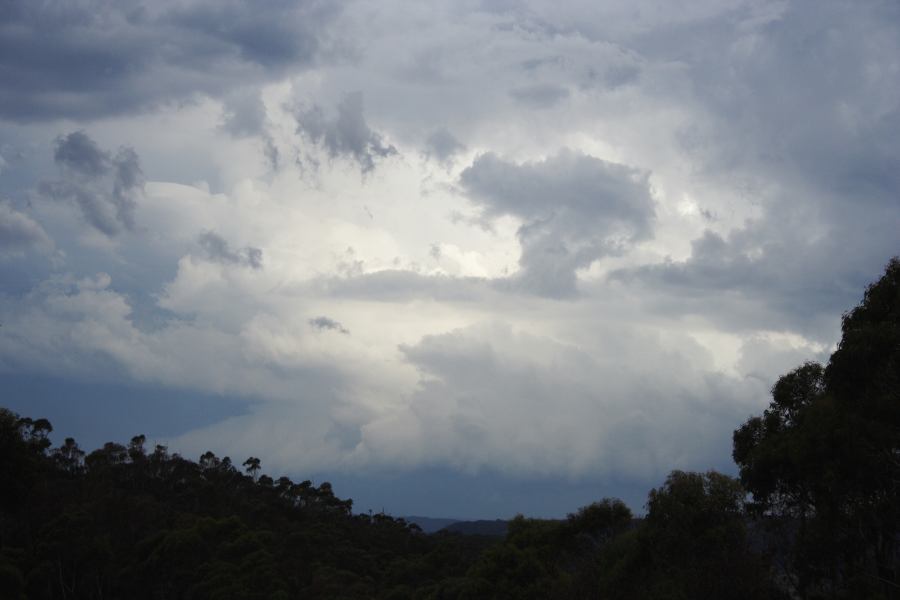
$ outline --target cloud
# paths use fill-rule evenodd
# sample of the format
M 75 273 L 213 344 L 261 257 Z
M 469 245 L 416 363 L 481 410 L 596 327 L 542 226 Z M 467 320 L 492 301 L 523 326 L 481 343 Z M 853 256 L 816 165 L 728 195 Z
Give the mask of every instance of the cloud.
M 840 318 L 898 250 L 900 169 L 899 13 L 895 2 L 724 0 L 677 6 L 663 1 L 418 3 L 384 0 L 250 3 L 206 0 L 27 2 L 0 2 L 0 155 L 0 198 L 0 254 L 13 259 L 0 262 L 0 371 L 143 383 L 161 395 L 173 389 L 235 395 L 253 403 L 245 413 L 174 439 L 181 448 L 263 456 L 265 468 L 329 470 L 445 468 L 529 477 L 563 473 L 572 480 L 610 473 L 610 495 L 627 483 L 644 490 L 669 468 L 729 468 L 728 435 L 742 420 L 764 408 L 773 378 L 804 360 L 823 357 L 839 337 Z M 84 127 L 90 129 L 59 137 L 54 154 L 47 151 L 47 137 Z M 319 166 L 314 183 L 302 175 L 306 160 Z M 261 145 L 278 169 L 260 162 Z M 64 266 L 45 258 L 65 254 Z
M 98 230 L 108 236 L 113 236 L 124 230 L 135 230 L 135 213 L 138 196 L 143 193 L 144 179 L 137 154 L 130 148 L 120 148 L 114 155 L 101 149 L 88 135 L 80 130 L 58 138 L 55 143 L 54 160 L 61 170 L 62 178 L 55 181 L 44 181 L 39 189 L 46 196 L 55 200 L 74 204 L 78 207 L 86 221 Z
M 442 127 L 431 132 L 426 139 L 425 144 L 425 153 L 428 158 L 433 158 L 441 163 L 446 163 L 452 159 L 455 155 L 465 150 L 466 146 L 450 133 L 447 129 Z
M 210 261 L 227 265 L 238 265 L 257 270 L 262 269 L 263 254 L 261 249 L 250 246 L 233 251 L 225 239 L 213 231 L 206 231 L 198 237 L 198 242 Z
M 62 118 L 87 119 L 139 112 L 172 100 L 182 100 L 196 93 L 217 95 L 232 88 L 234 82 L 259 83 L 311 65 L 320 53 L 325 29 L 340 9 L 335 3 L 278 0 L 267 4 L 265 10 L 245 0 L 175 2 L 167 0 L 145 6 L 135 0 L 111 4 L 97 0 L 73 3 L 12 0 L 0 7 L 0 67 L 5 83 L 0 93 L 0 119 L 22 122 Z
M 461 187 L 487 220 L 508 215 L 522 220 L 517 235 L 522 248 L 516 280 L 527 290 L 547 296 L 566 296 L 576 292 L 576 270 L 586 267 L 601 257 L 620 254 L 636 242 L 651 237 L 655 213 L 654 203 L 650 193 L 647 173 L 624 165 L 610 163 L 576 151 L 564 150 L 542 161 L 518 164 L 509 162 L 492 153 L 483 154 L 461 173 L 459 180 Z
M 763 404 L 769 383 L 758 372 L 778 371 L 779 360 L 753 358 L 762 350 L 748 345 L 750 377 L 723 373 L 689 333 L 652 324 L 637 326 L 613 305 L 600 308 L 583 298 L 565 311 L 578 334 L 569 333 L 556 315 L 543 325 L 534 320 L 557 302 L 509 297 L 477 323 L 419 335 L 414 325 L 433 331 L 435 320 L 420 301 L 387 303 L 362 299 L 295 297 L 286 290 L 253 288 L 249 281 L 222 285 L 204 265 L 184 260 L 179 275 L 197 291 L 188 306 L 160 301 L 177 313 L 158 328 L 143 331 L 134 324 L 132 306 L 106 273 L 80 279 L 64 275 L 48 279 L 21 299 L 0 296 L 0 371 L 38 372 L 97 381 L 134 381 L 159 387 L 241 397 L 253 402 L 246 413 L 187 433 L 172 442 L 174 449 L 197 454 L 211 448 L 218 453 L 262 455 L 268 468 L 297 474 L 298 470 L 445 467 L 472 473 L 493 470 L 517 476 L 607 477 L 651 484 L 672 468 L 726 467 L 731 428 Z M 309 335 L 309 328 L 343 332 L 347 321 L 360 324 L 359 335 Z M 340 312 L 340 320 L 320 315 L 310 319 L 297 314 L 316 314 L 323 305 Z M 459 307 L 443 307 L 458 321 Z M 794 361 L 799 351 L 783 358 Z
M 349 330 L 345 328 L 338 322 L 330 318 L 323 316 L 319 316 L 311 319 L 308 321 L 311 327 L 320 330 L 329 330 L 336 331 L 343 334 L 349 334 Z
M 163 297 L 160 303 L 173 308 L 168 320 L 151 330 L 137 327 L 131 302 L 106 272 L 80 279 L 69 274 L 55 275 L 36 286 L 21 298 L 0 293 L 0 373 L 41 373 L 63 378 L 109 383 L 135 383 L 160 390 L 192 390 L 242 399 L 254 405 L 245 417 L 221 423 L 215 431 L 201 428 L 174 442 L 173 449 L 198 453 L 210 448 L 220 451 L 226 439 L 229 453 L 258 450 L 281 469 L 313 469 L 348 461 L 354 428 L 371 417 L 373 409 L 398 390 L 395 361 L 384 362 L 384 345 L 373 351 L 370 339 L 355 341 L 351 335 L 309 335 L 310 321 L 297 315 L 298 309 L 308 315 L 307 301 L 281 297 L 269 304 L 270 294 L 234 285 L 220 286 L 209 266 L 184 260 L 180 277 L 191 279 L 196 301 L 185 310 Z M 234 435 L 215 437 L 224 428 Z M 286 420 L 294 425 L 282 428 Z M 228 314 L 219 314 L 224 305 Z M 263 438 L 255 436 L 269 430 Z
M 553 84 L 536 84 L 514 89 L 509 93 L 517 102 L 527 107 L 537 109 L 544 109 L 553 107 L 569 97 L 569 92 L 566 88 Z
M 507 473 L 577 477 L 601 475 L 651 482 L 673 468 L 694 468 L 720 453 L 727 455 L 731 428 L 756 406 L 756 395 L 766 392 L 762 382 L 714 373 L 704 352 L 685 335 L 667 339 L 635 328 L 593 324 L 598 342 L 587 347 L 555 341 L 549 337 L 518 331 L 498 321 L 424 337 L 419 343 L 401 347 L 404 357 L 420 371 L 420 383 L 406 411 L 391 413 L 362 427 L 362 447 L 379 461 L 448 466 L 471 473 L 492 467 Z
M 260 135 L 265 133 L 265 125 L 267 113 L 265 105 L 260 97 L 258 90 L 246 89 L 228 95 L 224 100 L 223 123 L 223 129 L 235 136 L 240 137 Z
M 27 215 L 14 209 L 10 204 L 0 201 L 0 259 L 23 256 L 27 251 L 35 251 L 45 254 L 52 252 L 54 244 L 42 226 L 37 222 Z
M 894 226 L 900 223 L 900 211 L 886 210 L 881 223 L 873 223 L 865 219 L 847 220 L 840 224 L 821 225 L 821 234 L 811 235 L 816 226 L 805 217 L 811 206 L 793 204 L 786 212 L 782 206 L 772 206 L 764 217 L 750 221 L 724 235 L 708 230 L 691 242 L 691 253 L 687 258 L 618 269 L 609 274 L 611 279 L 644 291 L 642 300 L 649 309 L 676 315 L 690 314 L 701 315 L 727 330 L 765 329 L 779 331 L 791 331 L 823 341 L 832 337 L 837 321 L 836 316 L 854 304 L 867 284 L 878 277 L 884 260 L 897 250 L 890 240 Z M 856 239 L 868 235 L 866 249 L 858 249 Z
M 303 2 L 279 0 L 266 6 L 266 10 L 261 10 L 251 3 L 240 0 L 232 0 L 223 2 L 198 2 L 176 8 L 164 16 L 163 21 L 185 31 L 229 49 L 236 49 L 243 60 L 266 67 L 277 67 L 306 64 L 312 61 L 318 48 L 315 30 L 318 21 L 331 11 L 324 6 L 315 2 Z
M 316 278 L 297 287 L 297 293 L 315 293 L 330 297 L 356 299 L 377 302 L 403 302 L 413 299 L 431 299 L 443 302 L 478 302 L 488 300 L 499 286 L 492 286 L 487 279 L 475 277 L 461 277 L 441 275 L 425 275 L 408 270 L 387 269 L 368 273 L 353 274 L 347 277 L 328 277 Z
M 758 334 L 748 338 L 741 344 L 737 368 L 749 377 L 756 378 L 766 385 L 771 385 L 790 368 L 801 365 L 806 362 L 813 361 L 824 364 L 828 363 L 832 348 L 825 345 L 814 345 L 797 336 L 786 335 L 771 334 Z
M 679 76 L 669 88 L 666 101 L 683 112 L 670 165 L 683 155 L 692 174 L 683 194 L 704 197 L 693 213 L 698 217 L 709 210 L 718 217 L 673 234 L 691 241 L 680 248 L 667 247 L 641 265 L 626 265 L 612 274 L 615 281 L 641 290 L 645 308 L 669 315 L 699 315 L 726 330 L 765 329 L 796 332 L 824 342 L 834 336 L 836 316 L 856 303 L 864 286 L 878 276 L 887 258 L 897 252 L 896 231 L 900 225 L 898 137 L 900 133 L 900 84 L 888 75 L 897 67 L 892 57 L 900 51 L 897 6 L 881 1 L 860 6 L 845 2 L 795 2 L 787 3 L 738 3 L 730 9 L 709 6 L 713 13 L 699 19 L 686 14 L 653 36 L 631 39 L 619 32 L 619 39 L 640 54 L 645 68 L 637 85 L 645 98 L 659 91 L 648 87 L 657 65 L 677 55 Z M 679 202 L 676 183 L 669 179 L 670 203 Z M 602 27 L 585 19 L 583 27 Z M 592 37 L 610 34 L 595 30 Z
M 363 114 L 363 97 L 361 92 L 353 92 L 344 96 L 343 100 L 337 105 L 337 115 L 333 118 L 329 118 L 321 107 L 315 105 L 308 109 L 300 108 L 296 111 L 297 131 L 315 144 L 320 144 L 326 151 L 331 159 L 343 155 L 355 160 L 364 174 L 374 171 L 376 161 L 399 153 L 393 145 L 385 145 L 381 134 L 371 129 L 367 123 Z
M 143 331 L 134 324 L 132 303 L 105 272 L 89 277 L 77 278 L 69 274 L 52 275 L 21 298 L 0 295 L 0 371 L 40 372 L 99 381 L 135 381 L 167 388 L 196 389 L 276 402 L 298 400 L 298 383 L 304 381 L 334 390 L 340 388 L 338 373 L 321 357 L 329 340 L 314 340 L 304 335 L 308 324 L 283 315 L 276 317 L 246 298 L 246 292 L 229 289 L 222 301 L 238 307 L 229 314 L 229 323 L 216 318 L 216 308 L 193 307 L 192 315 L 182 311 L 172 315 L 159 327 Z M 303 343 L 279 347 L 279 343 L 295 337 Z M 215 289 L 207 288 L 210 305 Z
M 109 158 L 88 135 L 81 131 L 77 131 L 66 136 L 57 137 L 53 160 L 59 165 L 90 178 L 102 177 L 110 171 Z

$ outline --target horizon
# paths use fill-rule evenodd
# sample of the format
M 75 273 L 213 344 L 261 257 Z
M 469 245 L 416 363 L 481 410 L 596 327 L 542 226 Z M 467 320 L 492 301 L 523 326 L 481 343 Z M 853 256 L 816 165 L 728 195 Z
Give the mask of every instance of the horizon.
M 776 379 L 806 361 L 826 362 L 840 338 L 841 319 L 900 250 L 900 9 L 896 2 L 729 0 L 674 6 L 657 0 L 588 2 L 473 0 L 460 3 L 286 0 L 261 10 L 251 2 L 201 0 L 47 3 L 12 0 L 0 12 L 0 68 L 7 82 L 0 99 L 0 403 L 24 416 L 51 420 L 55 444 L 71 435 L 86 450 L 141 434 L 194 461 L 207 449 L 238 462 L 255 455 L 269 475 L 333 482 L 336 496 L 354 499 L 354 511 L 476 520 L 529 516 L 557 519 L 603 497 L 622 498 L 636 514 L 671 470 L 734 473 L 731 433 L 768 405 Z

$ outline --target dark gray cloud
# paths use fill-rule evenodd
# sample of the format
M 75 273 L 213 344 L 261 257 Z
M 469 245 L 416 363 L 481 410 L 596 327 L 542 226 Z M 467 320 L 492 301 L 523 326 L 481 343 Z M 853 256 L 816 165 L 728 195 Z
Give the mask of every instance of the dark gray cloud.
M 267 127 L 267 110 L 260 94 L 260 90 L 253 88 L 246 88 L 227 94 L 224 99 L 221 128 L 228 133 L 237 138 L 259 137 L 262 143 L 262 153 L 271 169 L 276 172 L 280 164 L 280 153 L 276 143 Z
M 208 231 L 199 236 L 198 242 L 210 261 L 228 265 L 238 265 L 257 270 L 262 268 L 263 253 L 261 249 L 249 246 L 240 249 L 232 250 L 228 243 L 223 237 L 212 231 Z
M 353 92 L 346 95 L 337 106 L 337 115 L 331 118 L 320 106 L 315 105 L 310 108 L 300 108 L 296 111 L 297 133 L 307 137 L 310 141 L 323 147 L 331 158 L 346 156 L 357 162 L 362 172 L 367 173 L 375 169 L 375 161 L 398 153 L 393 145 L 385 145 L 381 134 L 371 129 L 365 119 L 363 112 L 363 97 L 361 92 Z
M 442 127 L 431 132 L 426 139 L 425 144 L 425 153 L 428 158 L 432 158 L 442 163 L 448 162 L 457 154 L 465 150 L 466 146 L 450 133 L 446 128 Z
M 343 334 L 349 334 L 350 332 L 339 322 L 325 316 L 317 316 L 317 317 L 309 319 L 308 324 L 315 329 L 336 331 Z
M 144 180 L 137 154 L 130 148 L 121 148 L 114 154 L 103 150 L 85 132 L 78 131 L 56 138 L 53 160 L 61 169 L 61 179 L 43 182 L 38 188 L 44 195 L 59 201 L 72 203 L 78 207 L 86 221 L 107 236 L 113 236 L 125 229 L 134 231 L 137 197 L 143 193 Z
M 19 121 L 65 118 L 86 119 L 132 112 L 198 92 L 216 95 L 231 88 L 237 79 L 244 84 L 266 80 L 312 63 L 321 47 L 320 38 L 326 25 L 340 9 L 338 3 L 286 0 L 267 2 L 264 8 L 245 0 L 172 2 L 164 0 L 151 6 L 134 0 L 111 3 L 101 0 L 32 2 L 28 0 L 5 0 L 0 7 L 0 76 L 5 84 L 0 89 L 0 118 Z
M 517 164 L 506 161 L 491 153 L 479 156 L 460 176 L 460 186 L 482 211 L 482 217 L 488 220 L 508 214 L 523 221 L 517 233 L 522 249 L 519 261 L 521 269 L 515 280 L 529 291 L 548 296 L 565 296 L 575 292 L 576 270 L 589 266 L 595 259 L 621 253 L 635 242 L 651 237 L 655 210 L 648 184 L 648 173 L 623 165 L 611 163 L 577 152 L 565 150 L 540 162 Z
M 569 94 L 569 90 L 559 85 L 551 84 L 535 84 L 514 89 L 509 93 L 515 100 L 526 107 L 540 109 L 550 108 L 568 98 Z
M 766 219 L 752 222 L 723 236 L 709 230 L 693 241 L 691 254 L 687 259 L 618 270 L 610 277 L 644 291 L 638 297 L 655 310 L 673 315 L 686 314 L 702 315 L 728 331 L 762 329 L 795 331 L 810 338 L 824 341 L 830 339 L 837 322 L 834 317 L 859 302 L 861 290 L 878 276 L 888 257 L 897 252 L 896 239 L 900 218 L 884 212 L 884 222 L 880 224 L 847 221 L 843 228 L 833 224 L 823 236 L 812 236 L 799 219 L 774 209 Z M 861 249 L 856 241 L 867 236 L 871 244 Z
M 54 162 L 74 172 L 93 178 L 105 175 L 110 170 L 109 158 L 88 135 L 78 130 L 66 136 L 61 136 L 57 139 L 54 154 Z
M 653 60 L 680 54 L 689 66 L 683 73 L 693 101 L 693 115 L 680 132 L 681 145 L 702 177 L 726 190 L 745 189 L 743 203 L 756 203 L 758 215 L 728 231 L 707 232 L 693 241 L 691 255 L 684 259 L 617 272 L 615 278 L 644 286 L 645 296 L 663 312 L 705 314 L 727 328 L 761 327 L 792 330 L 820 339 L 829 337 L 832 328 L 821 325 L 855 304 L 866 283 L 877 278 L 888 258 L 897 253 L 900 227 L 900 85 L 894 75 L 900 47 L 900 10 L 896 3 L 808 2 L 789 2 L 767 23 L 747 8 L 704 22 L 683 23 L 640 41 L 644 55 Z
M 839 193 L 807 199 L 805 203 L 820 205 L 866 198 L 866 202 L 894 201 L 900 182 L 900 156 L 897 152 L 896 135 L 900 127 L 900 108 L 895 95 L 900 87 L 891 75 L 897 67 L 893 58 L 900 50 L 898 4 L 891 2 L 873 2 L 862 5 L 843 1 L 823 3 L 805 1 L 789 3 L 776 21 L 751 30 L 746 24 L 754 15 L 727 15 L 711 23 L 684 25 L 646 42 L 645 53 L 654 57 L 670 55 L 677 45 L 693 62 L 685 74 L 703 112 L 683 132 L 684 147 L 707 173 L 732 179 L 754 175 L 761 179 L 776 178 L 791 185 L 799 181 Z M 835 22 L 844 23 L 840 29 L 832 28 Z
M 237 51 L 242 59 L 265 67 L 281 67 L 293 64 L 311 62 L 315 55 L 318 45 L 315 33 L 316 22 L 331 13 L 326 3 L 308 2 L 293 0 L 278 0 L 266 3 L 263 10 L 256 3 L 240 0 L 227 0 L 223 2 L 196 2 L 173 10 L 163 17 L 163 22 L 201 38 L 212 47 L 218 46 L 223 50 Z

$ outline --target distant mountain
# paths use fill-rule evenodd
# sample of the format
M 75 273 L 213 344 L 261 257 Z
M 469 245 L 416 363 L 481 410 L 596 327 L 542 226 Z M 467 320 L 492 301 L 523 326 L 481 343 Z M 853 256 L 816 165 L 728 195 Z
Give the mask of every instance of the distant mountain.
M 476 520 L 470 521 L 448 518 L 438 518 L 418 516 L 406 516 L 402 517 L 406 522 L 418 525 L 425 534 L 432 534 L 440 531 L 444 531 L 468 535 L 477 535 L 503 537 L 507 532 L 507 521 L 501 520 Z
M 466 535 L 478 535 L 502 537 L 506 535 L 508 522 L 506 520 L 496 520 L 457 521 L 443 528 L 444 531 L 460 533 Z
M 418 516 L 404 516 L 403 518 L 406 522 L 418 525 L 424 533 L 429 534 L 434 533 L 458 522 L 458 519 L 444 518 L 437 518 Z

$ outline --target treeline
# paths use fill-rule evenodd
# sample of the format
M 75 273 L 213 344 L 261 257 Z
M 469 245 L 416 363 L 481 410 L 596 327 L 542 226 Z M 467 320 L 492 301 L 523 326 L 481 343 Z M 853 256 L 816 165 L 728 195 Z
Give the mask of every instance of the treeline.
M 740 470 L 739 480 L 717 473 L 674 472 L 648 496 L 646 517 L 637 520 L 619 499 L 602 499 L 556 522 L 515 517 L 503 539 L 447 533 L 425 535 L 415 525 L 380 514 L 353 514 L 351 501 L 336 497 L 330 485 L 262 475 L 260 460 L 250 456 L 240 467 L 207 451 L 196 463 L 136 436 L 126 445 L 110 443 L 87 454 L 70 437 L 54 449 L 50 441 L 51 423 L 0 410 L 0 598 L 71 599 L 127 598 L 160 600 L 177 599 L 630 599 L 899 598 L 900 452 L 900 261 L 893 259 L 882 278 L 867 289 L 862 303 L 843 317 L 841 342 L 826 366 L 806 363 L 777 381 L 768 409 L 735 430 L 733 456 Z
M 0 412 L 0 512 L 0 598 L 155 598 L 402 598 L 404 590 L 424 590 L 465 574 L 486 543 L 471 538 L 433 539 L 420 533 L 415 526 L 385 515 L 352 514 L 352 501 L 337 498 L 329 485 L 259 475 L 259 460 L 246 460 L 246 475 L 228 460 L 207 452 L 196 462 L 168 452 L 164 446 L 146 449 L 144 436 L 135 436 L 127 446 L 111 443 L 86 455 L 70 437 L 58 448 L 50 448 L 50 422 L 19 417 L 4 408 Z

